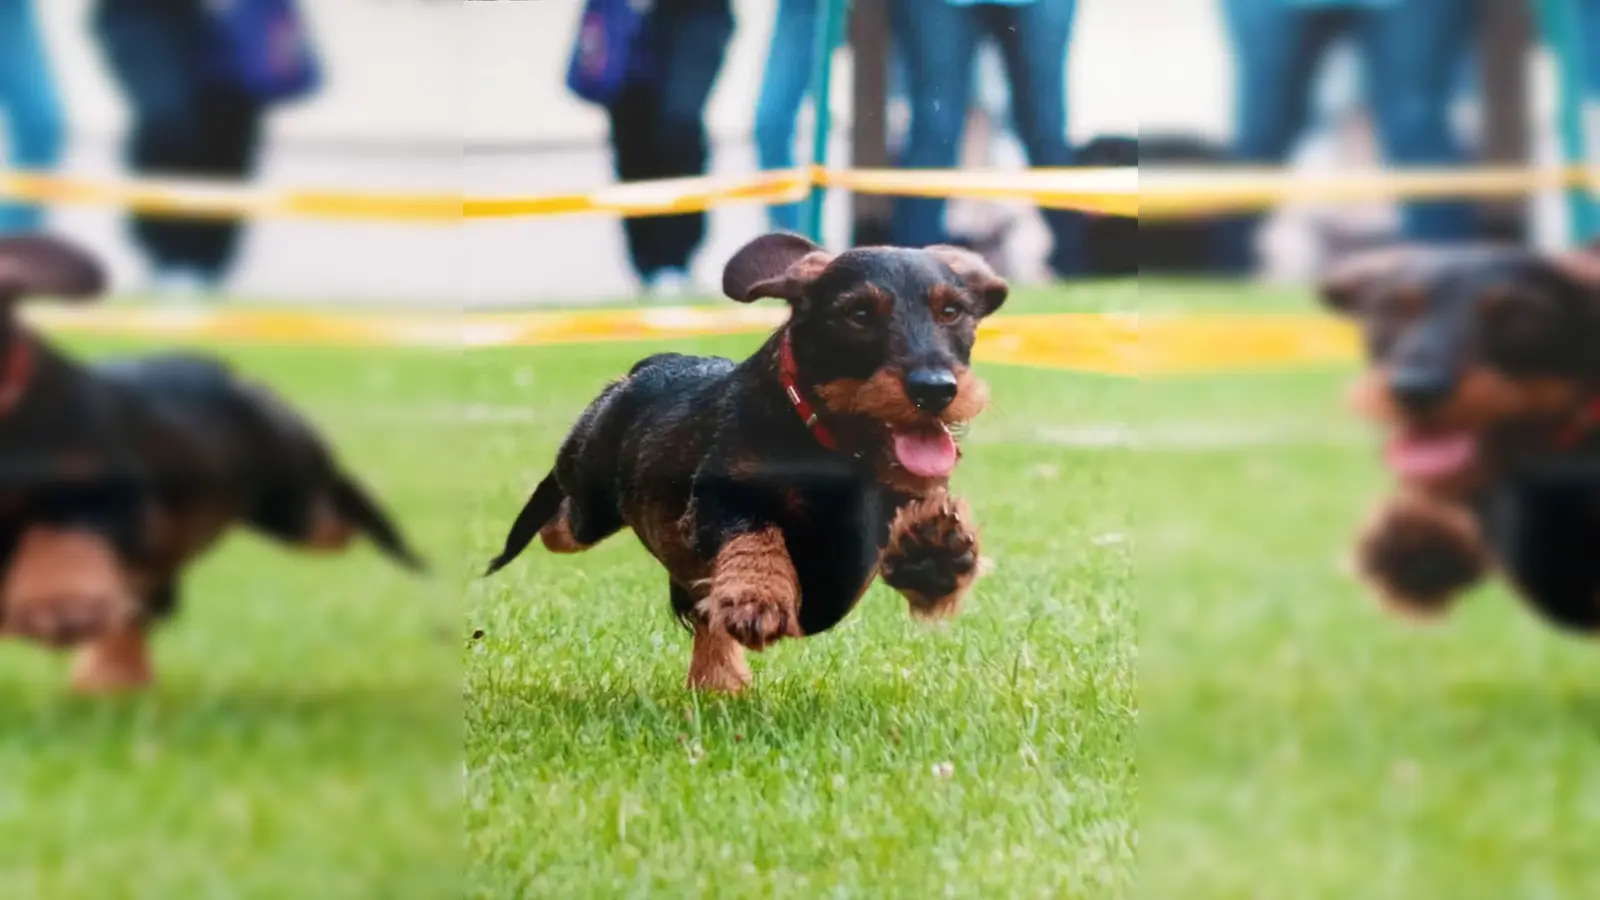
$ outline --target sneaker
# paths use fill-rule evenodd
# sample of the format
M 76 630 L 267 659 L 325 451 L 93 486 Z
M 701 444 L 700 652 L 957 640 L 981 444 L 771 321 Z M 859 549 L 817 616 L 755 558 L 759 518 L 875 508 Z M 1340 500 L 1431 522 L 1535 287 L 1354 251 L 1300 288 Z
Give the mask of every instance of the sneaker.
M 151 292 L 166 302 L 186 305 L 198 303 L 209 295 L 211 286 L 201 275 L 189 269 L 171 268 L 157 271 L 151 279 Z
M 664 300 L 672 300 L 681 299 L 692 293 L 692 282 L 687 272 L 681 269 L 665 269 L 656 273 L 647 280 L 645 287 L 647 295 L 653 299 Z

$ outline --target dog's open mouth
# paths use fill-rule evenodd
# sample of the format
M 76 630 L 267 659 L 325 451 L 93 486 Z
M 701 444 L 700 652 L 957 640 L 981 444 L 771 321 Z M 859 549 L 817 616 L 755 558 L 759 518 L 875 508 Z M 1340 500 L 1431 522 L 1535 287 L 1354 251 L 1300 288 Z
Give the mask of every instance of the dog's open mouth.
M 915 475 L 928 478 L 946 478 L 953 472 L 958 460 L 957 447 L 949 428 L 941 422 L 929 422 L 895 426 L 892 430 L 893 448 L 896 459 L 903 468 Z
M 1424 434 L 1403 430 L 1390 439 L 1386 454 L 1389 467 L 1404 478 L 1430 481 L 1446 478 L 1457 474 L 1472 464 L 1477 454 L 1477 442 L 1472 434 L 1465 432 L 1454 432 L 1438 434 Z

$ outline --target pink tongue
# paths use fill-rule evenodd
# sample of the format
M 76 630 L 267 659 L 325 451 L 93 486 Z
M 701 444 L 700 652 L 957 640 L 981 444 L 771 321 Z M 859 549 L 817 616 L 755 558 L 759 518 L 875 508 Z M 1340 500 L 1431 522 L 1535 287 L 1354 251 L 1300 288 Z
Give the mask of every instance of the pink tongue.
M 1453 472 L 1470 461 L 1474 451 L 1473 439 L 1467 434 L 1432 438 L 1398 437 L 1389 444 L 1387 456 L 1390 466 L 1402 475 L 1426 477 L 1435 477 Z
M 957 451 L 954 441 L 948 431 L 942 428 L 898 430 L 893 434 L 895 454 L 900 464 L 911 473 L 921 477 L 947 477 L 955 468 L 957 461 Z

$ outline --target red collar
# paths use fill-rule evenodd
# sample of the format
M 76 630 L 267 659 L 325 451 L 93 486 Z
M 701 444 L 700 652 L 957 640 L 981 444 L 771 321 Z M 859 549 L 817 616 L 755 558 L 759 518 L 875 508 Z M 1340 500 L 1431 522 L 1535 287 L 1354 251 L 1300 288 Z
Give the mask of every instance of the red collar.
M 779 377 L 787 397 L 804 424 L 822 446 L 830 450 L 837 450 L 837 441 L 829 430 L 821 424 L 817 413 L 798 388 L 798 369 L 793 353 L 789 332 L 785 329 L 780 343 L 779 354 Z
M 1575 448 L 1593 433 L 1600 424 L 1600 396 L 1581 408 L 1572 420 L 1568 422 L 1556 436 L 1554 443 L 1555 448 L 1561 450 L 1570 450 Z
M 31 345 L 18 334 L 12 340 L 4 372 L 0 374 L 0 419 L 10 414 L 22 398 L 27 388 L 33 368 L 33 355 Z

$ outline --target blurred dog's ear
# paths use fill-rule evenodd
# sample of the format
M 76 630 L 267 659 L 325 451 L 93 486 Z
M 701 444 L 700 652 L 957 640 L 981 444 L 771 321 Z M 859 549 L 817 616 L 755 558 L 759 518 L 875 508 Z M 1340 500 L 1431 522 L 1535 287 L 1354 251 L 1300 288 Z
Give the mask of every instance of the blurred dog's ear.
M 61 239 L 45 235 L 31 234 L 0 239 L 0 305 L 33 297 L 51 297 L 63 299 L 93 299 L 104 293 L 106 280 L 104 270 L 98 261 L 86 251 Z
M 987 316 L 999 309 L 1008 297 L 1009 287 L 1006 281 L 998 276 L 984 259 L 977 252 L 951 245 L 934 245 L 925 248 L 925 252 L 949 268 L 961 279 L 968 290 L 977 297 L 981 305 L 980 316 Z
M 807 285 L 816 279 L 832 260 L 833 256 L 805 238 L 795 234 L 776 232 L 755 238 L 734 254 L 725 267 L 722 282 L 723 294 L 738 302 L 747 303 L 766 297 L 781 298 L 793 303 L 800 300 Z
M 1353 316 L 1360 313 L 1361 299 L 1370 287 L 1400 270 L 1418 252 L 1414 246 L 1394 246 L 1361 251 L 1346 256 L 1326 268 L 1318 280 L 1318 291 L 1323 305 L 1336 313 Z

